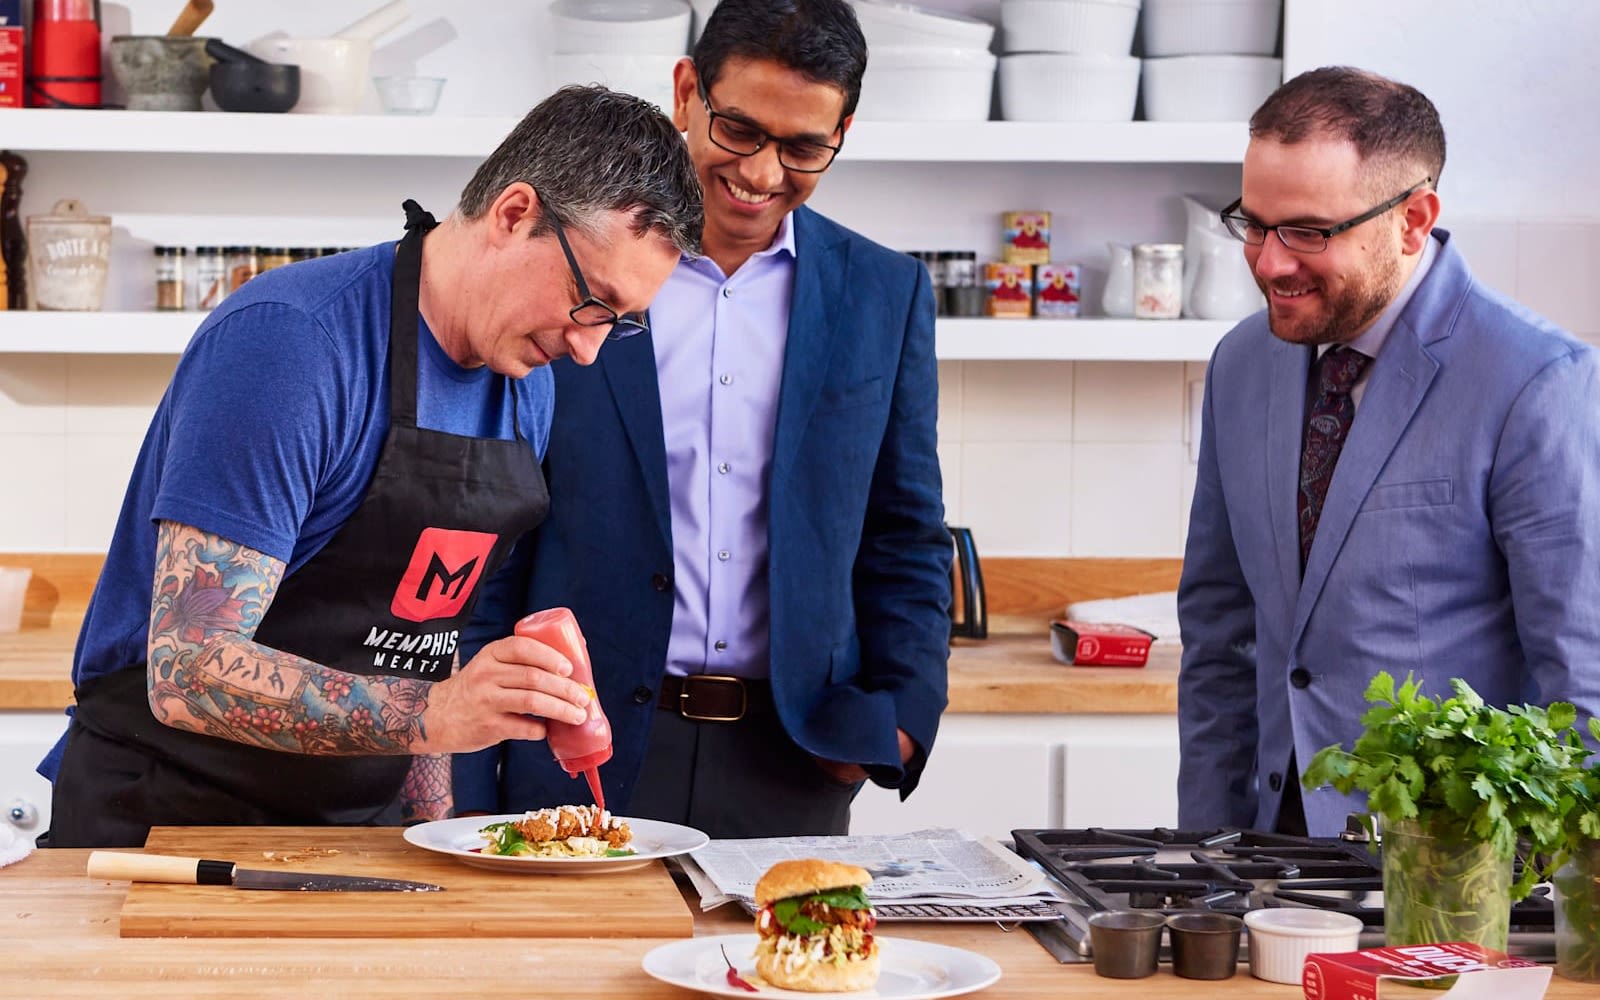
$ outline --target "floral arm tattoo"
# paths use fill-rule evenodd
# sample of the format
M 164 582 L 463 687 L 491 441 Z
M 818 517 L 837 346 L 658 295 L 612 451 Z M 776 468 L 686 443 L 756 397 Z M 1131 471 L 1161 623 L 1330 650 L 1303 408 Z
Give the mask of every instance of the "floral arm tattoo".
M 405 754 L 426 735 L 422 720 L 432 683 L 411 678 L 367 677 L 341 672 L 252 640 L 281 582 L 285 564 L 265 554 L 189 526 L 164 521 L 159 524 L 148 649 L 149 701 L 156 718 L 168 726 L 263 748 L 298 753 L 330 755 Z M 448 757 L 445 757 L 443 795 L 448 800 Z
M 399 796 L 402 809 L 402 821 L 407 824 L 448 818 L 453 807 L 450 754 L 436 754 L 415 756 Z

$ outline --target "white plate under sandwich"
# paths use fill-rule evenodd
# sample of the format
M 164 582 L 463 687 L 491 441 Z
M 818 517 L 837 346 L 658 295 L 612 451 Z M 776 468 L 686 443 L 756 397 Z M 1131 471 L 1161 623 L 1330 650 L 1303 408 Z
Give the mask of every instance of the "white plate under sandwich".
M 862 1000 L 875 997 L 899 1000 L 935 1000 L 981 990 L 999 980 L 1002 971 L 996 962 L 982 955 L 955 947 L 909 939 L 876 937 L 880 952 L 880 976 L 875 989 L 854 992 L 816 993 L 785 990 L 769 984 L 756 973 L 754 951 L 759 935 L 753 933 L 694 938 L 672 942 L 653 949 L 643 959 L 643 971 L 660 981 L 703 993 L 737 998 L 781 997 L 817 1000 Z M 728 982 L 723 950 L 741 977 L 758 989 L 754 994 Z
M 463 817 L 420 824 L 404 829 L 404 840 L 418 847 L 450 856 L 470 865 L 501 871 L 531 873 L 588 872 L 614 872 L 642 866 L 656 860 L 688 853 L 703 847 L 710 841 L 705 833 L 686 826 L 648 819 L 615 817 L 630 827 L 632 839 L 628 846 L 636 853 L 614 857 L 542 857 L 493 855 L 485 852 L 488 842 L 479 831 L 494 823 L 520 821 L 525 814 L 515 814 Z

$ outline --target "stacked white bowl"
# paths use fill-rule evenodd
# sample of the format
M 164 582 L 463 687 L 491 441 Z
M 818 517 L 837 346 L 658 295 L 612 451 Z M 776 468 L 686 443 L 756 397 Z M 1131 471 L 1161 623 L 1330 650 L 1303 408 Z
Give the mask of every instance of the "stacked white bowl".
M 852 0 L 870 54 L 855 115 L 857 120 L 912 121 L 983 121 L 989 118 L 996 60 L 989 50 L 996 27 L 985 21 L 888 0 Z
M 1156 121 L 1245 121 L 1281 82 L 1282 62 L 1274 57 L 1283 0 L 1144 0 L 1143 40 L 1145 55 L 1142 88 L 1145 118 Z
M 1138 93 L 1140 60 L 1130 55 L 1141 0 L 1001 0 L 1004 53 L 999 68 L 1001 114 L 1006 120 L 1105 122 L 1132 120 Z
M 692 7 L 684 0 L 555 0 L 550 7 L 550 59 L 547 76 L 551 90 L 567 84 L 598 83 L 651 101 L 670 114 L 672 107 L 672 74 L 674 63 L 688 51 Z

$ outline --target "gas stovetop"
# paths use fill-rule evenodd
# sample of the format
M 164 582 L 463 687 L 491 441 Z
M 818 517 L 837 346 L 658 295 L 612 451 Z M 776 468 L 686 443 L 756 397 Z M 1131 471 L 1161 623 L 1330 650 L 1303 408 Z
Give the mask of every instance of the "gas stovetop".
M 1186 910 L 1207 909 L 1241 916 L 1250 909 L 1285 906 L 1330 909 L 1358 916 L 1367 926 L 1361 947 L 1382 945 L 1383 916 L 1381 859 L 1364 844 L 1336 838 L 1308 838 L 1230 828 L 1194 831 L 1159 828 L 1140 830 L 1090 828 L 1078 830 L 1013 830 L 1015 850 L 1050 874 L 1067 890 L 1066 920 L 1030 929 L 1062 961 L 1086 961 L 1090 955 L 1087 915 L 1101 910 L 1148 909 L 1170 914 Z M 1536 960 L 1553 960 L 1553 906 L 1548 896 L 1539 892 L 1513 905 L 1509 951 Z

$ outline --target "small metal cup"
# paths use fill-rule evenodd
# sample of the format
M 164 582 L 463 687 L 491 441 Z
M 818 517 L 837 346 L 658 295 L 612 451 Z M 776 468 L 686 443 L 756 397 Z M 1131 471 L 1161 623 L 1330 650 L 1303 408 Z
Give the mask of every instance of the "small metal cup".
M 1102 977 L 1127 979 L 1147 977 L 1157 971 L 1162 930 L 1166 922 L 1162 913 L 1143 911 L 1106 911 L 1092 914 L 1088 919 L 1095 972 Z
M 1176 913 L 1165 921 L 1170 933 L 1173 970 L 1178 977 L 1202 980 L 1218 980 L 1233 977 L 1237 968 L 1242 920 L 1234 915 L 1212 912 Z

